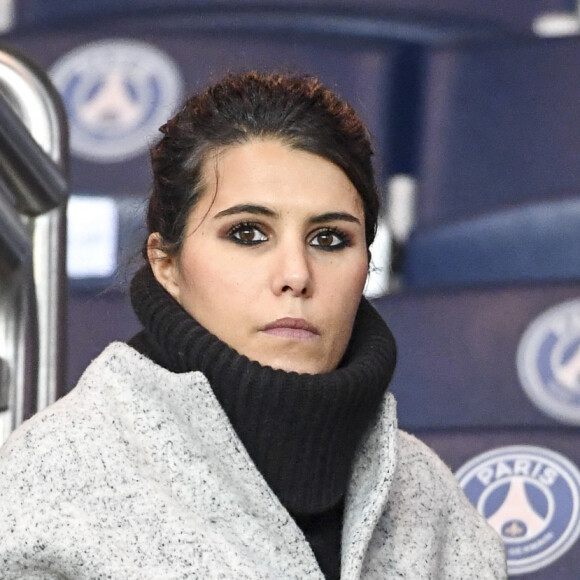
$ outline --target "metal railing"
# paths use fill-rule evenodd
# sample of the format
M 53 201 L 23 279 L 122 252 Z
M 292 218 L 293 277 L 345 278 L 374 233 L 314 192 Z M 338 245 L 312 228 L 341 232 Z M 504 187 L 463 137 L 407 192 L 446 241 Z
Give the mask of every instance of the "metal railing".
M 0 47 L 0 442 L 25 419 L 57 399 L 64 383 L 66 251 L 66 216 L 68 151 L 66 117 L 61 101 L 45 73 L 25 58 L 4 47 Z

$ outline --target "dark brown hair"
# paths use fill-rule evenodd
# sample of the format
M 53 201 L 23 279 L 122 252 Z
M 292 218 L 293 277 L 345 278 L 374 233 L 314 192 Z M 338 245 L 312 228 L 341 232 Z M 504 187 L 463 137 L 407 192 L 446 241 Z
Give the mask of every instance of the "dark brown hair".
M 163 136 L 151 151 L 153 175 L 153 188 L 149 203 L 147 223 L 149 233 L 159 232 L 163 240 L 163 249 L 170 254 L 179 254 L 184 237 L 188 217 L 203 190 L 202 166 L 209 154 L 227 146 L 241 144 L 257 138 L 276 138 L 291 147 L 319 155 L 340 167 L 352 182 L 362 199 L 364 208 L 367 247 L 374 238 L 379 208 L 379 200 L 371 158 L 373 153 L 366 127 L 355 111 L 315 78 L 308 76 L 251 73 L 231 74 L 202 92 L 187 99 L 179 112 L 160 129 Z

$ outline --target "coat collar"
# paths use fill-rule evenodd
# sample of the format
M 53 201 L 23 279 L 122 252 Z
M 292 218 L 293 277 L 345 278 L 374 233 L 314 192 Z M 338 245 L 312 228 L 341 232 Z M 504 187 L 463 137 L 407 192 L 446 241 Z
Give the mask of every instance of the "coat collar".
M 243 534 L 243 519 L 248 516 L 258 523 L 272 543 L 271 549 L 284 552 L 286 561 L 301 562 L 305 577 L 323 579 L 315 557 L 301 531 L 257 469 L 216 398 L 207 379 L 201 372 L 173 373 L 155 364 L 124 343 L 112 343 L 89 368 L 79 387 L 100 384 L 106 389 L 111 401 L 111 412 L 124 416 L 122 421 L 136 426 L 141 446 L 161 447 L 163 442 L 154 439 L 168 438 L 171 445 L 152 459 L 161 463 L 171 462 L 177 494 L 182 494 L 186 504 L 194 500 L 188 490 L 195 484 L 191 479 L 191 467 L 185 457 L 189 456 L 209 471 L 212 493 L 223 496 L 218 504 L 216 518 L 224 505 L 234 506 L 243 513 L 239 523 Z M 387 392 L 376 418 L 361 441 L 356 454 L 346 499 L 342 541 L 342 578 L 349 580 L 360 578 L 363 562 L 374 528 L 386 505 L 396 466 L 396 404 L 393 396 Z M 173 425 L 164 426 L 165 432 L 159 429 L 159 417 L 170 418 Z
M 386 507 L 397 464 L 397 429 L 396 402 L 392 393 L 386 393 L 381 406 L 380 412 L 359 446 L 356 454 L 346 500 L 342 539 L 342 567 L 341 579 L 346 580 L 360 578 L 363 561 L 374 529 Z

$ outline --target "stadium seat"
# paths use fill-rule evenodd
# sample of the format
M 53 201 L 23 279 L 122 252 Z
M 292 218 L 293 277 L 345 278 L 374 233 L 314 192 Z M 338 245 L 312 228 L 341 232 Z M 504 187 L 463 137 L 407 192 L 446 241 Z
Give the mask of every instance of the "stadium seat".
M 458 47 L 434 49 L 427 56 L 423 122 L 423 136 L 419 158 L 416 222 L 403 258 L 402 274 L 409 287 L 446 287 L 493 283 L 510 283 L 530 281 L 578 280 L 580 259 L 577 251 L 580 228 L 580 133 L 575 129 L 579 112 L 580 77 L 576 73 L 580 60 L 580 37 L 561 39 L 541 39 L 495 43 L 474 43 Z

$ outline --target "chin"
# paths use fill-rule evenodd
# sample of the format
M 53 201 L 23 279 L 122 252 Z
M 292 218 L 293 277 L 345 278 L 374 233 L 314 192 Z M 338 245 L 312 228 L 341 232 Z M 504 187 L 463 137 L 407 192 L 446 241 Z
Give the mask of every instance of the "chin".
M 332 357 L 325 355 L 324 349 L 314 348 L 309 344 L 307 349 L 305 344 L 289 344 L 277 345 L 275 349 L 268 345 L 260 344 L 258 347 L 254 346 L 254 348 L 241 350 L 239 352 L 262 365 L 287 372 L 295 372 L 301 374 L 309 374 L 313 375 L 320 374 L 331 371 L 337 366 L 340 361 L 338 361 L 333 365 Z
M 298 361 L 284 360 L 273 360 L 267 361 L 259 361 L 261 365 L 269 366 L 276 370 L 281 370 L 287 372 L 295 372 L 301 374 L 321 374 L 333 369 L 328 369 L 327 367 L 320 364 L 320 361 L 314 361 L 310 362 L 303 360 Z

